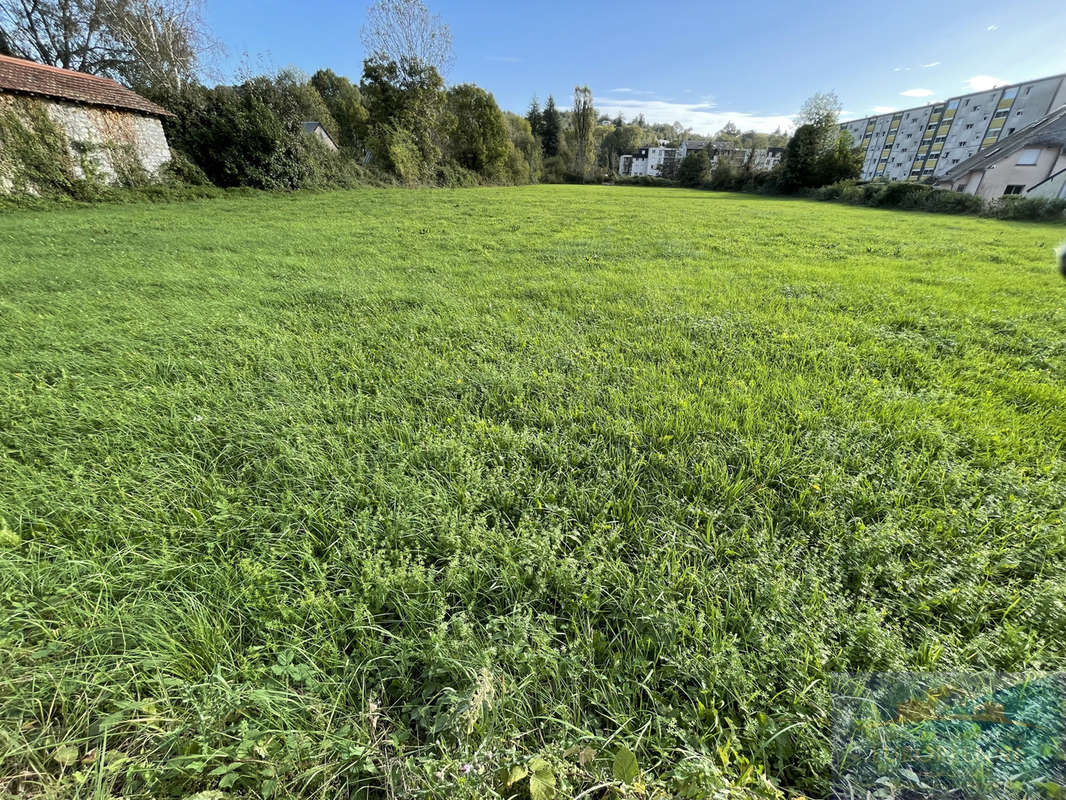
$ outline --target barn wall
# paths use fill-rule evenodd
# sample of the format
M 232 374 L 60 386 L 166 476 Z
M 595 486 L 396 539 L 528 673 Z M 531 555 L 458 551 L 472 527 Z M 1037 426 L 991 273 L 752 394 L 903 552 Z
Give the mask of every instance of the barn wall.
M 0 110 L 13 110 L 21 117 L 27 117 L 34 111 L 43 111 L 65 138 L 71 159 L 72 170 L 76 178 L 94 177 L 108 183 L 115 183 L 133 177 L 141 170 L 154 177 L 170 159 L 170 152 L 160 119 L 135 113 L 42 98 L 0 94 Z M 0 190 L 11 189 L 11 181 L 0 174 Z

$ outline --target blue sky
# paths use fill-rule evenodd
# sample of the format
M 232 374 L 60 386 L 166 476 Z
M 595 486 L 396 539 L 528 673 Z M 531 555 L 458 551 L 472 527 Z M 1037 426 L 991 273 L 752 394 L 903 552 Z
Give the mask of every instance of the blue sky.
M 806 97 L 816 91 L 836 90 L 850 118 L 910 107 L 1000 82 L 1014 82 L 1066 72 L 1066 51 L 1061 42 L 1066 26 L 1066 3 L 1053 0 L 899 0 L 893 3 L 778 1 L 759 3 L 586 1 L 523 3 L 475 0 L 425 0 L 451 27 L 457 61 L 447 77 L 449 83 L 473 82 L 494 93 L 502 108 L 523 113 L 534 93 L 542 100 L 552 93 L 561 107 L 568 107 L 575 84 L 589 84 L 600 110 L 629 117 L 643 112 L 651 122 L 679 122 L 707 134 L 732 121 L 742 128 L 768 131 L 788 123 Z M 258 71 L 294 66 L 310 73 L 325 65 L 358 81 L 364 56 L 359 36 L 368 3 L 364 0 L 207 0 L 207 21 L 228 51 L 219 67 L 228 80 L 243 66 Z

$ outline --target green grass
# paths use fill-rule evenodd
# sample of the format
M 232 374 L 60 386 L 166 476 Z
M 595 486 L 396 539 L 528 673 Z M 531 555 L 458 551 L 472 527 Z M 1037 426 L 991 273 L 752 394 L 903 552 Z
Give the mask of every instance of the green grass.
M 758 793 L 827 791 L 830 673 L 867 670 L 1054 669 L 1066 660 L 1066 293 L 1050 254 L 1062 228 L 676 190 L 597 187 L 534 187 L 448 191 L 365 190 L 344 193 L 240 196 L 168 206 L 109 206 L 0 216 L 0 646 L 0 795 L 58 797 L 178 797 L 220 788 L 234 797 L 569 797 L 608 783 L 630 797 Z

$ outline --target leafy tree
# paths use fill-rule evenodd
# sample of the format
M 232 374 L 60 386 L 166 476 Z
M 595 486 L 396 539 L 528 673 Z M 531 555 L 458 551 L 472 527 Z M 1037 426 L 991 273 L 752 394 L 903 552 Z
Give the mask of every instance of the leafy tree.
M 779 126 L 772 134 L 769 134 L 767 144 L 768 147 L 783 147 L 787 145 L 789 137 Z
M 813 95 L 805 101 L 798 115 L 797 120 L 798 125 L 811 125 L 821 129 L 828 129 L 836 126 L 843 106 L 838 96 L 833 92 L 820 92 Z
M 368 114 L 366 143 L 379 167 L 392 171 L 407 181 L 431 180 L 441 162 L 441 148 L 446 134 L 441 123 L 446 101 L 442 79 L 435 68 L 419 61 L 407 60 L 404 64 L 372 58 L 364 62 L 364 71 L 360 89 Z
M 782 167 L 782 186 L 788 191 L 794 191 L 798 189 L 818 185 L 819 175 L 819 163 L 824 153 L 824 131 L 814 124 L 803 124 L 795 132 L 787 146 Z
M 764 133 L 760 133 L 753 130 L 750 130 L 740 135 L 739 140 L 739 144 L 746 149 L 766 149 L 769 145 L 769 135 Z
M 542 168 L 542 150 L 539 142 L 533 133 L 529 120 L 510 113 L 505 113 L 505 120 L 507 124 L 513 150 L 509 156 L 509 166 L 512 180 L 516 183 L 535 183 L 540 179 Z
M 173 147 L 189 156 L 214 184 L 225 187 L 244 186 L 274 190 L 289 190 L 305 185 L 313 171 L 305 150 L 308 138 L 301 135 L 299 101 L 283 86 L 266 77 L 259 77 L 238 86 L 209 89 L 197 86 L 171 97 L 169 105 L 177 116 L 165 121 L 168 137 Z
M 704 150 L 697 150 L 687 154 L 678 168 L 677 177 L 679 184 L 686 187 L 698 187 L 704 183 L 710 168 L 710 162 Z
M 819 168 L 819 185 L 827 185 L 844 180 L 856 179 L 861 175 L 863 156 L 861 152 L 855 148 L 854 141 L 850 133 L 843 129 L 838 135 L 833 147 L 822 156 Z
M 557 108 L 553 97 L 550 94 L 542 115 L 541 135 L 544 157 L 549 158 L 559 155 L 562 128 L 562 120 L 561 115 Z
M 734 123 L 730 121 L 714 135 L 715 140 L 722 140 L 734 142 L 740 142 L 741 131 Z
M 574 173 L 584 181 L 588 171 L 588 154 L 592 144 L 592 132 L 596 121 L 596 117 L 591 90 L 586 86 L 574 88 L 574 100 L 571 119 L 571 128 L 574 140 Z
M 462 84 L 448 90 L 447 101 L 451 119 L 451 154 L 459 165 L 489 178 L 501 178 L 505 170 L 510 149 L 510 137 L 503 115 L 491 94 L 472 84 Z
M 421 0 L 377 0 L 369 7 L 367 19 L 361 34 L 362 42 L 372 61 L 395 64 L 403 79 L 412 77 L 407 71 L 409 67 L 419 71 L 431 66 L 439 75 L 446 75 L 454 60 L 450 27 L 432 14 Z
M 320 94 L 337 126 L 338 132 L 338 144 L 343 147 L 355 147 L 365 134 L 369 115 L 363 103 L 362 96 L 358 87 L 352 84 L 348 78 L 335 74 L 331 69 L 318 70 L 311 78 L 311 84 Z
M 838 121 L 841 105 L 838 97 L 832 92 L 814 94 L 804 104 L 798 117 L 800 124 L 787 146 L 782 172 L 783 189 L 793 191 L 803 188 L 817 187 L 859 174 L 855 168 L 857 157 L 852 154 L 843 154 L 841 149 L 849 146 L 850 136 L 842 136 L 838 128 Z

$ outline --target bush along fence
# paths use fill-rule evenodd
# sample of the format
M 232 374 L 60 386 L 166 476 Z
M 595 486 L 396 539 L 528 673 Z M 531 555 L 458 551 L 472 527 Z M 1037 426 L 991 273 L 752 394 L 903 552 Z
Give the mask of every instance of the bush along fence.
M 1006 220 L 1053 222 L 1066 222 L 1066 200 L 1009 196 L 987 201 L 977 196 L 915 183 L 878 181 L 864 183 L 847 179 L 819 188 L 800 191 L 797 195 L 821 201 L 830 201 L 879 208 L 953 214 L 966 214 Z M 696 186 L 686 187 L 714 191 L 729 191 L 776 195 L 787 194 L 773 171 L 746 175 L 737 173 L 724 180 L 713 175 Z M 614 179 L 613 185 L 632 186 L 683 187 L 681 182 L 655 177 L 640 176 Z

